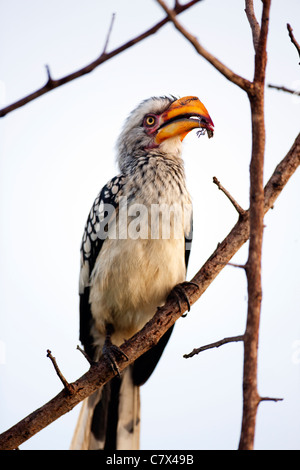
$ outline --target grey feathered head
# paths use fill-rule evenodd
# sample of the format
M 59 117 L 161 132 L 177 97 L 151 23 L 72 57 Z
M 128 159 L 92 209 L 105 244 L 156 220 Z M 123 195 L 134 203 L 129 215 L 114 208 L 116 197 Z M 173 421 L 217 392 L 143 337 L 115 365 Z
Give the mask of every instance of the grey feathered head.
M 140 103 L 136 109 L 132 111 L 125 123 L 117 142 L 117 158 L 120 169 L 124 172 L 131 167 L 133 160 L 146 154 L 166 154 L 178 158 L 181 153 L 181 143 L 183 139 L 192 129 L 199 128 L 203 128 L 207 130 L 210 137 L 213 132 L 213 123 L 206 109 L 197 97 L 189 96 L 183 98 L 177 99 L 173 96 L 152 97 Z

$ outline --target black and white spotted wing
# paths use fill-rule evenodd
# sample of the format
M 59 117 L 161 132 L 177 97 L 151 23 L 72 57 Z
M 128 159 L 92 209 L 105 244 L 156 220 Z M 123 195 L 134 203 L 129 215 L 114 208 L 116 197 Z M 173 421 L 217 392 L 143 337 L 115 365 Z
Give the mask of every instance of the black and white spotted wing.
M 92 324 L 93 322 L 89 304 L 90 278 L 97 258 L 105 239 L 102 235 L 105 231 L 105 226 L 108 221 L 106 212 L 108 207 L 117 208 L 120 191 L 124 183 L 124 175 L 118 175 L 108 182 L 102 189 L 96 198 L 90 211 L 85 227 L 81 245 L 81 255 L 80 278 L 79 286 L 80 302 L 80 339 L 88 355 L 92 358 L 94 355 L 93 340 L 91 333 Z
M 124 176 L 120 175 L 112 179 L 101 191 L 96 198 L 89 214 L 85 228 L 81 246 L 80 296 L 80 340 L 84 346 L 85 350 L 91 359 L 94 357 L 95 349 L 94 351 L 92 331 L 93 321 L 89 301 L 90 287 L 90 279 L 96 260 L 104 242 L 105 238 L 98 235 L 104 232 L 104 226 L 108 221 L 105 212 L 105 207 L 110 206 L 116 209 L 118 206 L 119 197 L 124 183 Z M 149 377 L 153 371 L 170 337 L 173 327 L 171 327 L 160 340 L 157 345 L 135 361 L 133 369 L 133 378 L 136 385 L 142 385 Z M 185 262 L 187 268 L 191 245 L 192 237 L 192 228 L 191 233 L 185 236 Z

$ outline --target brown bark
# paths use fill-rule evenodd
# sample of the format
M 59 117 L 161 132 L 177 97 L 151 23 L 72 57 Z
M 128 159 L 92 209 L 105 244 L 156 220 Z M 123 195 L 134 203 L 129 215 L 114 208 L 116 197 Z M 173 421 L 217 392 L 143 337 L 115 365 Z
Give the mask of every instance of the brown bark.
M 239 446 L 240 450 L 253 450 L 257 410 L 260 399 L 257 387 L 257 369 L 259 329 L 262 297 L 261 263 L 264 221 L 264 190 L 263 185 L 265 142 L 264 97 L 265 74 L 267 58 L 266 46 L 268 33 L 269 15 L 271 0 L 264 0 L 260 32 L 256 49 L 253 89 L 249 97 L 251 109 L 252 125 L 252 153 L 250 167 L 250 238 L 248 259 L 246 265 L 248 292 L 248 304 L 247 321 L 244 339 L 244 362 L 243 385 L 243 411 L 242 426 Z
M 250 104 L 252 124 L 252 150 L 250 166 L 250 207 L 249 211 L 250 231 L 250 238 L 248 260 L 245 267 L 247 276 L 248 294 L 248 304 L 247 323 L 244 338 L 244 364 L 243 387 L 243 411 L 242 426 L 239 449 L 252 449 L 254 444 L 255 427 L 257 407 L 261 400 L 257 390 L 257 358 L 259 327 L 262 295 L 261 274 L 261 260 L 263 233 L 264 205 L 264 195 L 263 180 L 265 141 L 264 102 L 265 75 L 267 59 L 266 47 L 268 34 L 269 16 L 271 0 L 262 0 L 263 6 L 261 24 L 256 20 L 254 9 L 253 0 L 245 0 L 245 10 L 251 28 L 255 54 L 254 78 L 252 82 L 234 73 L 202 47 L 196 37 L 188 32 L 177 19 L 175 11 L 169 9 L 163 0 L 157 0 L 172 21 L 177 30 L 193 45 L 197 52 L 209 62 L 229 80 L 247 92 Z

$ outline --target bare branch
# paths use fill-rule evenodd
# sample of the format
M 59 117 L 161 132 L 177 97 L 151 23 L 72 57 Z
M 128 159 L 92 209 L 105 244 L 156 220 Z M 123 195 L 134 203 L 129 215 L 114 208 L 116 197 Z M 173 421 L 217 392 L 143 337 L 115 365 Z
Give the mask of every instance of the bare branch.
M 265 401 L 272 401 L 274 402 L 283 401 L 283 398 L 279 398 L 265 397 L 260 397 L 260 402 Z
M 224 188 L 216 177 L 213 177 L 213 183 L 217 185 L 219 189 L 220 190 L 225 194 L 232 204 L 239 214 L 241 216 L 243 216 L 245 213 L 246 212 L 237 202 L 225 188 Z
M 284 86 L 280 86 L 269 84 L 268 83 L 268 87 L 274 89 L 281 91 L 283 91 L 292 94 L 296 96 L 300 96 L 300 91 L 290 89 Z
M 294 36 L 292 26 L 291 28 L 290 24 L 287 24 L 287 27 L 291 41 L 294 45 L 298 53 L 298 54 L 300 58 L 300 45 L 297 41 Z
M 78 344 L 76 349 L 80 351 L 85 358 L 89 363 L 90 365 L 94 364 L 95 360 L 94 362 L 83 349 L 82 349 Z
M 235 267 L 237 268 L 247 270 L 248 268 L 247 264 L 241 264 L 231 263 L 231 262 L 226 264 L 229 266 Z
M 189 358 L 206 350 L 214 348 L 217 348 L 225 344 L 231 343 L 232 342 L 236 342 L 243 341 L 244 339 L 244 335 L 237 335 L 239 336 L 229 337 L 225 338 L 216 342 L 197 348 L 193 349 L 194 350 L 190 353 L 183 356 L 185 358 Z
M 276 200 L 283 188 L 287 183 L 289 179 L 296 170 L 300 163 L 300 133 L 299 133 L 293 144 L 291 148 L 283 160 L 278 164 L 273 173 L 271 177 L 267 183 L 264 189 L 264 213 L 274 206 Z
M 290 89 L 284 86 L 280 86 L 269 84 L 268 83 L 268 87 L 271 88 L 281 91 L 283 91 L 292 94 L 296 96 L 300 96 L 300 91 Z M 291 41 L 295 46 L 300 58 L 300 46 L 298 42 L 296 40 L 293 34 L 293 30 L 289 23 L 288 25 L 287 23 L 287 27 Z M 300 66 L 300 61 L 299 64 Z
M 261 84 L 264 84 L 267 59 L 266 45 L 268 33 L 270 8 L 271 0 L 262 0 L 263 6 L 262 16 L 261 20 L 260 33 L 255 56 L 255 65 L 254 82 Z
M 53 81 L 51 76 L 50 67 L 47 65 L 45 65 L 46 70 L 48 79 L 47 83 L 49 86 L 52 81 Z
M 74 391 L 73 385 L 69 383 L 65 378 L 61 372 L 57 364 L 55 357 L 53 357 L 50 350 L 48 348 L 47 353 L 47 357 L 49 357 L 53 365 L 56 372 L 64 387 L 69 394 L 72 394 Z
M 246 270 L 248 291 L 248 304 L 247 321 L 244 342 L 243 402 L 243 411 L 242 426 L 239 447 L 240 451 L 253 449 L 256 421 L 257 408 L 259 403 L 259 395 L 257 389 L 257 356 L 262 294 L 261 267 L 262 247 L 264 224 L 264 189 L 263 184 L 265 141 L 264 98 L 264 90 L 265 74 L 267 58 L 266 47 L 268 31 L 270 6 L 271 0 L 263 0 L 263 7 L 260 33 L 255 56 L 254 89 L 254 93 L 249 96 L 251 110 L 252 128 L 252 151 L 250 167 L 250 207 L 249 211 L 250 223 L 250 234 L 249 251 Z
M 103 50 L 102 55 L 105 55 L 107 51 L 109 41 L 113 26 L 115 18 L 115 13 L 113 13 L 112 16 L 110 26 L 108 30 L 107 36 L 106 39 Z
M 210 53 L 200 44 L 196 37 L 189 33 L 181 24 L 177 19 L 176 15 L 176 11 L 169 9 L 163 0 L 156 0 L 161 6 L 168 15 L 175 27 L 194 47 L 199 54 L 203 57 L 212 65 L 223 75 L 230 81 L 249 93 L 251 92 L 252 88 L 252 83 L 246 79 L 236 74 Z
M 25 441 L 67 412 L 74 408 L 77 404 L 111 379 L 114 374 L 108 362 L 103 359 L 92 365 L 87 373 L 70 385 L 75 388 L 73 394 L 66 394 L 64 390 L 46 404 L 0 435 L 0 449 L 7 450 L 16 448 Z M 190 305 L 194 304 L 201 296 L 224 267 L 249 237 L 250 230 L 249 223 L 249 213 L 247 212 L 243 218 L 239 220 L 225 239 L 221 243 L 192 280 L 198 285 L 198 289 L 192 284 L 187 283 L 184 287 L 186 294 L 189 298 Z M 159 308 L 151 321 L 146 324 L 144 328 L 121 346 L 122 350 L 128 357 L 128 361 L 121 359 L 118 364 L 120 371 L 157 343 L 167 330 L 181 315 L 176 299 L 171 293 L 165 305 Z M 300 164 L 300 134 L 299 134 L 289 152 L 276 168 L 265 188 L 264 210 L 266 213 L 270 209 L 288 181 Z
M 245 0 L 245 12 L 247 16 L 252 32 L 252 34 L 254 49 L 256 52 L 258 45 L 260 33 L 260 26 L 256 18 L 254 10 L 253 0 Z
M 19 100 L 1 109 L 0 110 L 0 118 L 5 116 L 9 113 L 21 107 L 47 93 L 59 87 L 91 72 L 104 63 L 124 51 L 135 45 L 156 32 L 170 20 L 168 16 L 148 30 L 108 53 L 106 51 L 113 24 L 114 17 L 112 18 L 106 39 L 103 52 L 99 56 L 98 58 L 82 68 L 70 74 L 55 80 L 48 76 L 48 80 L 46 84 L 40 88 Z M 201 0 L 192 0 L 183 5 L 177 3 L 176 13 L 179 14 L 193 6 Z

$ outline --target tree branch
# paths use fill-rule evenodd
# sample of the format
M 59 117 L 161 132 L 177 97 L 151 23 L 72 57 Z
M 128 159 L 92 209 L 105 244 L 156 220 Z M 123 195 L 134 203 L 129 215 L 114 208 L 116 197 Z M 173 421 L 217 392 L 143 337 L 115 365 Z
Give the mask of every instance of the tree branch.
M 244 340 L 244 335 L 239 335 L 237 336 L 231 337 L 227 337 L 223 339 L 213 343 L 197 348 L 193 349 L 194 350 L 190 353 L 186 354 L 182 357 L 186 358 L 190 358 L 206 350 L 214 348 L 217 348 L 225 344 L 227 344 L 233 342 L 239 342 Z
M 277 85 L 268 84 L 268 87 L 289 93 L 290 93 L 296 96 L 300 96 L 300 92 L 299 91 L 290 89 L 284 86 L 275 86 Z M 300 58 L 300 46 L 298 42 L 296 40 L 293 34 L 293 30 L 290 25 L 291 24 L 287 24 L 287 27 L 291 41 L 295 46 L 298 52 Z
M 292 94 L 296 96 L 300 96 L 300 91 L 290 89 L 284 86 L 280 86 L 269 84 L 268 83 L 268 87 L 274 89 L 281 91 L 283 91 Z
M 264 84 L 267 59 L 266 45 L 268 33 L 269 21 L 269 14 L 270 10 L 271 0 L 262 0 L 263 6 L 260 31 L 255 57 L 255 66 L 254 81 L 258 84 Z
M 239 446 L 240 450 L 249 450 L 253 448 L 255 431 L 257 409 L 259 402 L 259 395 L 257 389 L 257 361 L 258 341 L 262 296 L 261 267 L 262 245 L 264 225 L 264 190 L 263 183 L 265 140 L 264 101 L 264 91 L 265 73 L 267 58 L 266 48 L 271 0 L 263 0 L 263 8 L 260 33 L 255 56 L 254 89 L 254 93 L 249 96 L 251 110 L 252 130 L 252 152 L 250 166 L 250 239 L 246 273 L 248 290 L 248 305 L 247 320 L 244 342 L 243 402 L 243 411 L 242 426 Z
M 245 12 L 247 16 L 252 32 L 252 36 L 253 40 L 254 50 L 257 51 L 260 33 L 260 26 L 256 18 L 254 10 L 253 0 L 245 0 Z
M 185 29 L 178 20 L 176 16 L 177 12 L 174 10 L 169 9 L 163 0 L 156 0 L 164 10 L 167 14 L 169 18 L 173 23 L 175 27 L 194 47 L 196 51 L 229 80 L 241 88 L 251 94 L 252 87 L 252 83 L 248 80 L 240 76 L 235 73 L 214 56 L 205 49 L 199 42 L 195 36 L 194 36 Z
M 55 357 L 53 357 L 50 350 L 48 348 L 47 353 L 47 357 L 49 357 L 51 361 L 58 376 L 67 392 L 71 394 L 72 392 L 73 394 L 74 390 L 72 386 L 65 378 L 61 372 L 57 364 Z
M 45 85 L 17 101 L 1 109 L 0 110 L 0 118 L 5 116 L 9 113 L 21 107 L 47 93 L 59 87 L 91 72 L 104 63 L 124 51 L 135 45 L 156 32 L 170 20 L 168 16 L 146 31 L 127 42 L 110 52 L 106 51 L 114 20 L 114 16 L 113 16 L 109 27 L 103 51 L 96 60 L 93 61 L 84 67 L 74 72 L 59 79 L 52 79 L 49 72 L 49 67 L 46 65 L 48 79 Z M 179 14 L 185 11 L 197 3 L 202 0 L 192 0 L 182 6 L 178 1 L 175 10 L 177 14 Z
M 260 397 L 260 402 L 265 401 L 272 401 L 274 402 L 283 401 L 283 398 L 279 398 L 267 397 Z
M 298 54 L 300 58 L 300 45 L 297 41 L 294 36 L 292 26 L 291 28 L 290 24 L 287 24 L 288 33 L 292 43 L 293 43 L 298 53 Z
M 64 389 L 55 397 L 43 406 L 35 411 L 11 428 L 0 435 L 0 449 L 5 450 L 14 449 L 38 432 L 67 412 L 74 408 L 77 404 L 111 379 L 114 374 L 109 364 L 103 357 L 98 363 L 92 364 L 88 372 L 79 379 L 71 384 L 74 390 L 71 395 Z M 197 301 L 224 267 L 244 243 L 248 240 L 250 231 L 249 220 L 249 211 L 247 211 L 238 221 L 231 231 L 194 277 L 192 281 L 198 284 L 199 288 L 195 289 L 193 285 L 185 284 L 184 288 L 191 305 Z M 121 346 L 122 350 L 128 357 L 128 361 L 121 360 L 118 364 L 120 371 L 157 343 L 170 326 L 181 316 L 176 297 L 171 293 L 166 304 L 158 309 L 152 320 L 147 323 L 144 328 Z M 275 201 L 292 175 L 300 164 L 300 134 L 299 134 L 289 152 L 276 168 L 265 188 L 264 211 L 266 212 L 273 206 Z
M 244 215 L 245 211 L 231 195 L 222 185 L 219 180 L 215 177 L 213 177 L 213 181 L 218 187 L 226 196 L 240 215 Z
M 95 361 L 92 360 L 85 351 L 86 350 L 82 349 L 78 344 L 76 349 L 80 351 L 81 353 L 89 363 L 91 365 L 93 365 Z
M 108 31 L 104 46 L 102 53 L 102 55 L 106 54 L 107 52 L 108 45 L 112 30 L 115 18 L 115 13 L 113 13 L 112 16 L 110 26 L 108 30 Z

